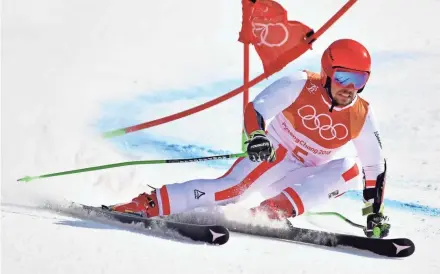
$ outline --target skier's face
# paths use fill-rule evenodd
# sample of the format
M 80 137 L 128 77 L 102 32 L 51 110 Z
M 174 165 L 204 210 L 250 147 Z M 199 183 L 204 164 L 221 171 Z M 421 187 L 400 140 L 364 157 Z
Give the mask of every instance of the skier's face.
M 333 83 L 332 82 L 331 88 L 331 92 L 334 99 L 339 106 L 346 106 L 352 103 L 356 96 L 356 94 L 358 90 L 356 89 L 351 85 L 347 87 L 342 87 Z

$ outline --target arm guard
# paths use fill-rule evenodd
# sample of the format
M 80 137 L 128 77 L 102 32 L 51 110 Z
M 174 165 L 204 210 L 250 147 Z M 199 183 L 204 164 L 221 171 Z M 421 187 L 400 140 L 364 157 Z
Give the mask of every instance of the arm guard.
M 378 175 L 376 180 L 367 181 L 364 174 L 364 186 L 363 195 L 364 201 L 369 204 L 363 209 L 362 214 L 365 215 L 372 213 L 378 213 L 382 211 L 383 207 L 384 191 L 385 187 L 386 167 L 386 161 L 384 167 L 384 171 Z M 375 186 L 371 188 L 367 188 L 369 184 L 373 184 L 373 182 Z
M 252 102 L 248 103 L 245 109 L 244 118 L 244 125 L 245 131 L 248 137 L 253 132 L 260 130 L 264 131 L 265 129 L 265 123 L 264 119 L 260 113 L 254 109 L 253 103 Z

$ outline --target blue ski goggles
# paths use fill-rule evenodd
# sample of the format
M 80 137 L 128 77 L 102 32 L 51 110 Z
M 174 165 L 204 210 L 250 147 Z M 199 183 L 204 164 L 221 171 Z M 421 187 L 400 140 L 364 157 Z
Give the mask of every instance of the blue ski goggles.
M 343 87 L 347 87 L 351 85 L 356 89 L 359 89 L 365 86 L 369 78 L 369 73 L 367 72 L 349 70 L 337 68 L 334 72 L 332 79 L 337 85 Z

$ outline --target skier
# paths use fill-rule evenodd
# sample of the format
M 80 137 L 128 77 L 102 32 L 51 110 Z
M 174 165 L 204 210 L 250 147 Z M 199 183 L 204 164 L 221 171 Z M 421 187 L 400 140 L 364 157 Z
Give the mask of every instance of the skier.
M 314 206 L 341 195 L 350 189 L 357 188 L 357 182 L 363 181 L 363 195 L 365 206 L 362 211 L 366 218 L 365 236 L 380 238 L 388 235 L 390 225 L 386 222 L 388 218 L 383 215 L 383 206 L 386 166 L 378 131 L 370 104 L 358 95 L 365 87 L 370 75 L 371 58 L 367 49 L 357 41 L 349 39 L 341 39 L 333 42 L 324 52 L 321 59 L 321 74 L 303 70 L 281 78 L 270 85 L 245 107 L 244 125 L 247 136 L 247 157 L 238 159 L 224 175 L 215 179 L 196 179 L 181 183 L 164 185 L 148 194 L 144 192 L 130 202 L 111 206 L 112 210 L 123 212 L 140 213 L 148 217 L 163 216 L 178 213 L 198 207 L 232 203 L 258 190 L 267 198 L 259 206 L 249 209 L 254 214 L 261 212 L 274 219 L 297 217 Z M 340 148 L 352 140 L 363 168 L 359 168 L 355 160 L 349 158 L 331 159 Z

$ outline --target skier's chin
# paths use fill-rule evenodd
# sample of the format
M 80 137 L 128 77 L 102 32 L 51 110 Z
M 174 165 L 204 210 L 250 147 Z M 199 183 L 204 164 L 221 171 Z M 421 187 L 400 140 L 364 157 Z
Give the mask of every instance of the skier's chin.
M 346 106 L 350 105 L 353 101 L 353 98 L 349 97 L 346 97 L 342 98 L 339 97 L 335 98 L 336 105 L 339 106 L 343 107 Z

